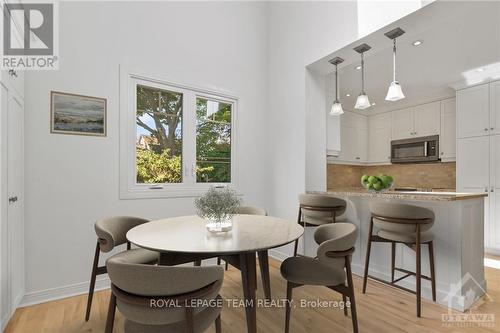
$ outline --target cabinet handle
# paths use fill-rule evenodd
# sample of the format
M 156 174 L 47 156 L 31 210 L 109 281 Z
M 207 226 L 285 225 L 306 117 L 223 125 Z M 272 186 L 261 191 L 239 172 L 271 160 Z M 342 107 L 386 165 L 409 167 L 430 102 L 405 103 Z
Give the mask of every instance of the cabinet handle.
M 483 130 L 487 132 L 488 130 L 488 128 L 486 128 Z
M 490 192 L 494 192 L 494 188 L 495 187 L 491 186 Z
M 444 155 L 444 152 L 441 152 L 441 155 Z
M 357 160 L 361 159 L 359 158 L 361 157 L 356 157 Z
M 493 131 L 494 129 L 494 127 L 491 127 L 490 130 Z
M 8 201 L 10 202 L 8 203 L 14 203 L 18 201 L 18 197 L 16 196 L 12 197 L 9 197 Z
M 484 192 L 488 192 L 488 187 L 485 187 L 485 188 Z

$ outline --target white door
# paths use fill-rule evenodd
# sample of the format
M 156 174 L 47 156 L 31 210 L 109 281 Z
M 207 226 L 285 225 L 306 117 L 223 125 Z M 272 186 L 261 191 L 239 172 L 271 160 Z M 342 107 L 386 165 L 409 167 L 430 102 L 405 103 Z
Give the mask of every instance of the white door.
M 490 134 L 500 134 L 500 81 L 490 83 Z
M 455 98 L 441 101 L 441 121 L 440 140 L 439 144 L 440 148 L 440 158 L 444 161 L 454 161 L 456 157 L 456 107 Z
M 9 234 L 7 211 L 8 201 L 7 186 L 0 186 L 1 195 L 0 212 L 0 298 L 0 318 L 2 323 L 6 322 L 10 316 L 11 309 L 10 308 L 10 279 L 9 246 Z M 0 159 L 1 163 L 0 168 L 1 184 L 7 184 L 7 145 L 8 101 L 8 90 L 0 83 L 1 94 L 0 133 L 1 137 L 0 141 L 1 145 L 0 153 L 1 151 Z
M 490 130 L 489 122 L 490 115 L 489 84 L 485 84 L 457 91 L 457 138 L 463 138 L 477 136 L 488 135 Z
M 489 218 L 490 240 L 490 246 L 496 250 L 500 251 L 500 135 L 494 135 L 490 137 L 491 155 L 490 153 L 491 164 L 490 171 L 491 169 L 490 182 L 490 214 Z
M 409 138 L 414 136 L 414 122 L 413 109 L 409 108 L 407 109 L 399 110 L 391 112 L 392 116 L 392 140 L 395 140 Z
M 392 120 L 391 113 L 382 113 L 384 114 L 374 115 L 369 117 L 368 151 L 368 161 L 371 163 L 390 163 L 391 147 L 391 126 Z
M 22 104 L 14 97 L 10 93 L 8 103 L 8 150 L 7 148 L 8 159 L 7 172 L 8 180 L 7 184 L 8 188 L 8 225 L 10 241 L 11 281 L 11 307 L 18 305 L 24 292 L 24 225 L 23 220 L 24 184 L 23 180 L 24 170 L 24 145 L 23 141 L 24 135 L 24 129 L 23 122 L 24 116 Z
M 420 137 L 424 136 L 437 135 L 440 133 L 440 102 L 432 102 L 414 107 L 414 136 Z

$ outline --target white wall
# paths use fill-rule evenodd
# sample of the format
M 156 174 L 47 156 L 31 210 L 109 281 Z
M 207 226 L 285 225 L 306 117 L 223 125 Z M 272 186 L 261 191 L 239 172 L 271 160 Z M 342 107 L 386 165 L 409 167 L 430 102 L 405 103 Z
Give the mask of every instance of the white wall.
M 321 78 L 314 77 L 314 73 L 306 73 L 306 65 L 357 39 L 357 2 L 273 2 L 269 6 L 269 46 L 268 50 L 269 60 L 269 107 L 271 118 L 270 124 L 272 173 L 271 186 L 273 197 L 271 214 L 295 221 L 298 207 L 297 195 L 305 190 L 306 158 L 306 74 L 308 78 L 308 96 L 322 87 Z M 313 115 L 307 113 L 308 133 L 315 130 L 319 133 L 315 137 L 317 141 L 309 140 L 310 148 L 319 145 L 320 149 L 308 156 L 322 162 L 318 167 L 318 173 L 323 173 L 326 181 L 325 143 L 324 139 L 326 114 L 323 101 L 308 102 L 308 107 L 324 108 L 322 110 L 314 109 Z M 286 256 L 291 247 L 272 251 L 275 256 Z
M 125 64 L 173 81 L 228 90 L 239 96 L 238 135 L 241 190 L 247 203 L 259 205 L 269 209 L 266 123 L 265 119 L 269 116 L 266 101 L 267 44 L 266 39 L 267 15 L 265 3 L 187 3 L 165 2 L 135 3 L 61 2 L 60 7 L 60 71 L 30 72 L 26 75 L 26 217 L 27 301 L 38 301 L 56 295 L 84 290 L 89 279 L 96 238 L 93 228 L 94 220 L 111 215 L 133 215 L 156 218 L 194 213 L 192 199 L 119 200 L 119 64 Z M 49 98 L 51 90 L 55 90 L 108 98 L 108 134 L 106 138 L 49 134 Z M 63 286 L 71 286 L 64 290 L 42 291 Z

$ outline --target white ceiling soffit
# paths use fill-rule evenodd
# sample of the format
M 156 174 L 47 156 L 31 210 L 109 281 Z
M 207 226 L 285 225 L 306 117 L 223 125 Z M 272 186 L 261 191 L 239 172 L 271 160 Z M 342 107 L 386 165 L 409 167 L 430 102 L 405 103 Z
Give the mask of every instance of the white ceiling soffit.
M 360 64 L 360 56 L 352 48 L 363 43 L 368 44 L 373 48 L 365 54 L 365 90 L 376 106 L 366 109 L 363 113 L 383 112 L 415 105 L 425 101 L 430 101 L 453 96 L 455 91 L 451 87 L 458 88 L 497 78 L 500 73 L 500 1 L 436 1 L 405 17 L 307 66 L 313 71 L 327 76 L 327 86 L 333 95 L 333 66 L 327 61 L 335 57 L 340 57 L 346 60 L 339 67 L 339 77 L 340 99 L 345 110 L 352 110 L 361 87 L 361 72 L 354 68 Z M 392 79 L 392 41 L 385 37 L 384 33 L 396 27 L 400 27 L 407 32 L 397 40 L 398 51 L 397 58 L 397 77 L 407 98 L 396 102 L 385 102 L 387 89 Z M 419 47 L 411 45 L 416 40 L 424 41 Z

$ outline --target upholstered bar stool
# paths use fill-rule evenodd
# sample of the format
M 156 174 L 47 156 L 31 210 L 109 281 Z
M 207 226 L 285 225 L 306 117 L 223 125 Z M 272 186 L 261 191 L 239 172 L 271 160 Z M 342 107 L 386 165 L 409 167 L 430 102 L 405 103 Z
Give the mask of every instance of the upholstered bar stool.
M 89 289 L 87 305 L 86 310 L 85 321 L 89 320 L 95 284 L 97 275 L 106 274 L 107 270 L 105 266 L 99 267 L 99 257 L 101 251 L 105 253 L 109 252 L 115 248 L 115 247 L 127 243 L 127 250 L 130 250 L 131 245 L 126 238 L 126 233 L 135 226 L 148 222 L 148 220 L 136 217 L 126 216 L 117 216 L 100 220 L 98 220 L 94 225 L 97 236 L 97 243 L 93 263 Z M 143 249 L 137 249 L 133 254 L 136 261 L 143 263 L 148 263 L 153 264 L 157 262 L 159 253 Z
M 358 236 L 358 232 L 356 226 L 350 223 L 336 223 L 334 224 L 322 225 L 317 228 L 314 235 L 315 242 L 319 245 L 316 258 L 301 256 L 297 256 L 286 259 L 281 266 L 281 274 L 287 281 L 287 297 L 285 327 L 285 333 L 289 332 L 290 313 L 291 311 L 290 303 L 292 299 L 292 289 L 298 287 L 305 285 L 312 285 L 325 286 L 342 294 L 343 300 L 345 305 L 348 297 L 351 305 L 351 313 L 353 328 L 353 332 L 358 333 L 358 328 L 356 308 L 354 289 L 351 268 L 351 256 L 354 251 L 354 246 Z M 344 315 L 348 316 L 347 307 L 344 307 Z
M 113 331 L 115 312 L 117 307 L 125 318 L 124 328 L 126 333 L 152 333 L 156 332 L 169 333 L 185 333 L 204 332 L 214 321 L 217 333 L 221 333 L 221 326 L 220 313 L 222 309 L 222 300 L 219 294 L 223 281 L 224 271 L 221 266 L 207 266 L 201 267 L 144 265 L 134 256 L 120 253 L 109 258 L 106 264 L 111 283 L 112 294 L 110 300 L 105 333 L 109 333 Z M 138 248 L 130 251 L 137 252 Z
M 311 194 L 299 194 L 299 208 L 297 220 L 297 223 L 303 226 L 304 228 L 309 227 L 317 227 L 321 225 L 330 223 L 341 222 L 346 220 L 344 213 L 346 212 L 346 201 L 342 199 L 330 196 Z M 295 240 L 294 252 L 294 256 L 297 255 L 299 239 Z M 304 234 L 304 252 L 305 250 L 305 232 Z
M 369 231 L 365 265 L 363 285 L 363 293 L 366 293 L 367 279 L 369 277 L 380 282 L 385 283 L 403 290 L 416 294 L 417 317 L 421 317 L 421 279 L 425 279 L 431 282 L 432 295 L 433 301 L 436 301 L 436 290 L 433 245 L 433 240 L 432 235 L 429 231 L 434 222 L 434 214 L 431 210 L 421 207 L 411 205 L 380 202 L 370 203 L 371 211 L 371 219 Z M 391 281 L 387 281 L 368 275 L 371 247 L 372 242 L 380 242 L 391 243 Z M 416 252 L 416 271 L 412 272 L 402 268 L 395 267 L 395 257 L 396 243 L 401 243 L 407 246 Z M 427 245 L 429 250 L 430 273 L 430 277 L 421 274 L 421 245 Z M 396 284 L 396 283 L 410 276 L 415 276 L 416 280 L 416 291 L 410 290 Z M 395 280 L 395 270 L 405 274 Z M 377 229 L 376 235 L 373 233 L 374 225 Z

